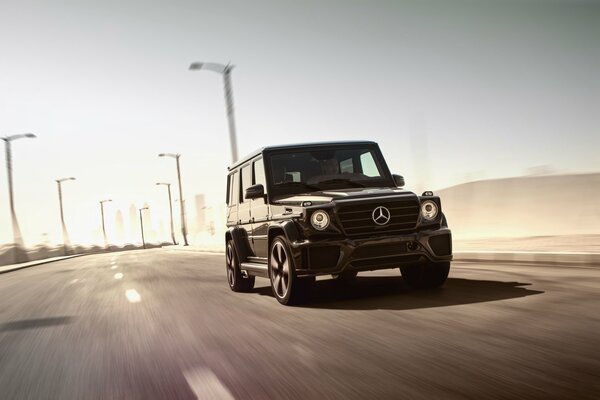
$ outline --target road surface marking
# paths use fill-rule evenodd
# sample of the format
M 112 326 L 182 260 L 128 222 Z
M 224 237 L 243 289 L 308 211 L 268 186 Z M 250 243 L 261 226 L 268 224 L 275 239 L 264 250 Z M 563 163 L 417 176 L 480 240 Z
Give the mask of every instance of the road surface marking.
M 183 372 L 188 384 L 196 396 L 197 399 L 202 400 L 210 400 L 214 399 L 227 400 L 232 400 L 235 398 L 212 371 L 206 368 L 200 368 Z
M 69 282 L 70 284 L 74 284 L 78 282 L 80 280 L 78 279 L 74 279 Z
M 141 301 L 141 297 L 139 293 L 134 289 L 130 289 L 126 290 L 125 294 L 128 300 L 132 303 L 136 303 Z
M 123 278 L 123 274 L 121 273 L 116 273 L 114 276 L 115 279 L 119 280 Z
M 112 268 L 110 269 L 115 269 L 119 266 L 116 265 L 114 265 L 110 267 Z

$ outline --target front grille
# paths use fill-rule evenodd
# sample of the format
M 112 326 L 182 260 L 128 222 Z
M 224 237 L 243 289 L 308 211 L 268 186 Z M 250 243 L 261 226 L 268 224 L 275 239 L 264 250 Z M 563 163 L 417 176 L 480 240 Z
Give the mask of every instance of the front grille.
M 375 202 L 371 201 L 363 203 L 340 204 L 337 213 L 339 220 L 346 235 L 350 237 L 369 237 L 393 234 L 402 234 L 415 230 L 419 214 L 420 205 L 416 196 L 391 199 L 387 199 Z M 388 223 L 384 225 L 379 225 L 374 222 L 372 215 L 374 210 L 380 206 L 386 207 L 390 213 L 390 219 Z

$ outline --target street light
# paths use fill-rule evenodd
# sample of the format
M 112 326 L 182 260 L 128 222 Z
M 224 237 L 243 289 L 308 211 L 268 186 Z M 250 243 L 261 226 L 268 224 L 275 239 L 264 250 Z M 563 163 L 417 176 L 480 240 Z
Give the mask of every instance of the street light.
M 106 233 L 105 226 L 104 207 L 104 203 L 108 202 L 112 202 L 112 199 L 106 199 L 101 201 L 100 202 L 101 215 L 102 225 L 103 235 L 106 249 L 108 246 L 107 236 Z
M 20 262 L 27 261 L 27 257 L 23 249 L 24 245 L 18 222 L 16 215 L 14 203 L 12 167 L 11 142 L 18 139 L 25 138 L 36 138 L 36 135 L 29 133 L 17 134 L 0 138 L 5 142 L 6 162 L 8 179 L 9 197 L 9 202 L 11 213 L 13 236 L 13 241 L 16 248 L 15 251 L 15 262 Z
M 157 156 L 162 157 L 171 157 L 176 159 L 177 174 L 178 178 L 179 194 L 180 201 L 181 221 L 181 225 L 182 233 L 184 241 L 184 246 L 188 246 L 187 235 L 187 229 L 186 225 L 184 204 L 182 190 L 182 186 L 180 168 L 180 164 L 179 160 L 182 154 L 166 153 L 161 153 Z
M 163 185 L 167 187 L 168 193 L 169 202 L 170 220 L 170 227 L 172 240 L 174 245 L 178 245 L 175 239 L 174 229 L 173 216 L 172 204 L 171 189 L 170 190 L 171 184 L 169 183 L 164 183 L 158 182 L 160 183 L 156 183 L 156 185 Z
M 219 73 L 223 75 L 224 87 L 224 91 L 229 128 L 229 132 L 232 158 L 232 162 L 235 163 L 238 159 L 238 151 L 236 131 L 234 115 L 234 111 L 233 94 L 231 82 L 231 72 L 234 66 L 229 64 L 225 65 L 216 63 L 210 63 L 194 62 L 189 66 L 189 70 L 193 71 L 198 70 L 207 70 Z
M 142 216 L 142 212 L 143 210 L 147 210 L 150 207 L 146 206 L 139 209 L 139 214 L 141 230 L 141 234 L 142 238 L 143 248 L 146 249 L 145 241 L 144 236 L 143 220 Z
M 67 181 L 76 179 L 73 177 L 66 178 L 62 178 L 56 180 L 58 188 L 59 203 L 60 207 L 60 212 L 62 231 L 63 236 L 64 254 L 67 255 L 69 250 L 70 242 L 67 231 L 64 218 L 63 205 L 62 194 L 62 190 L 61 183 Z

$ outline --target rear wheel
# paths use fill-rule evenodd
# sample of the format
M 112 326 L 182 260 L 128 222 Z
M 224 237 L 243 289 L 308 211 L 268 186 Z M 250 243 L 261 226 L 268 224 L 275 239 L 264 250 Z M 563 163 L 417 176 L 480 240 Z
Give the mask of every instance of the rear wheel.
M 252 276 L 245 278 L 242 275 L 239 266 L 239 259 L 232 240 L 227 242 L 226 251 L 226 265 L 227 279 L 231 290 L 235 292 L 247 292 L 253 289 L 256 277 Z
M 442 286 L 446 280 L 448 276 L 450 268 L 450 262 L 428 262 L 428 263 L 413 265 L 409 265 L 400 267 L 403 279 L 411 287 L 419 289 L 427 289 L 436 288 Z
M 296 275 L 292 256 L 284 236 L 277 236 L 270 245 L 268 271 L 272 290 L 275 297 L 281 304 L 288 305 L 298 304 L 305 300 L 310 285 L 314 280 L 314 278 L 298 278 Z

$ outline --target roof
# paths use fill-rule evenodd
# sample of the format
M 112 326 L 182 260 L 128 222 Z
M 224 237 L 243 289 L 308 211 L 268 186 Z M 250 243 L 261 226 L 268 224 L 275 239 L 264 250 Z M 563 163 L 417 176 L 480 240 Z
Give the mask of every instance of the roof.
M 317 142 L 301 143 L 281 145 L 268 146 L 262 147 L 252 152 L 241 158 L 237 161 L 228 167 L 228 169 L 234 168 L 261 154 L 265 151 L 282 150 L 300 148 L 306 148 L 323 147 L 347 145 L 373 145 L 378 143 L 371 141 L 333 141 L 329 142 Z

